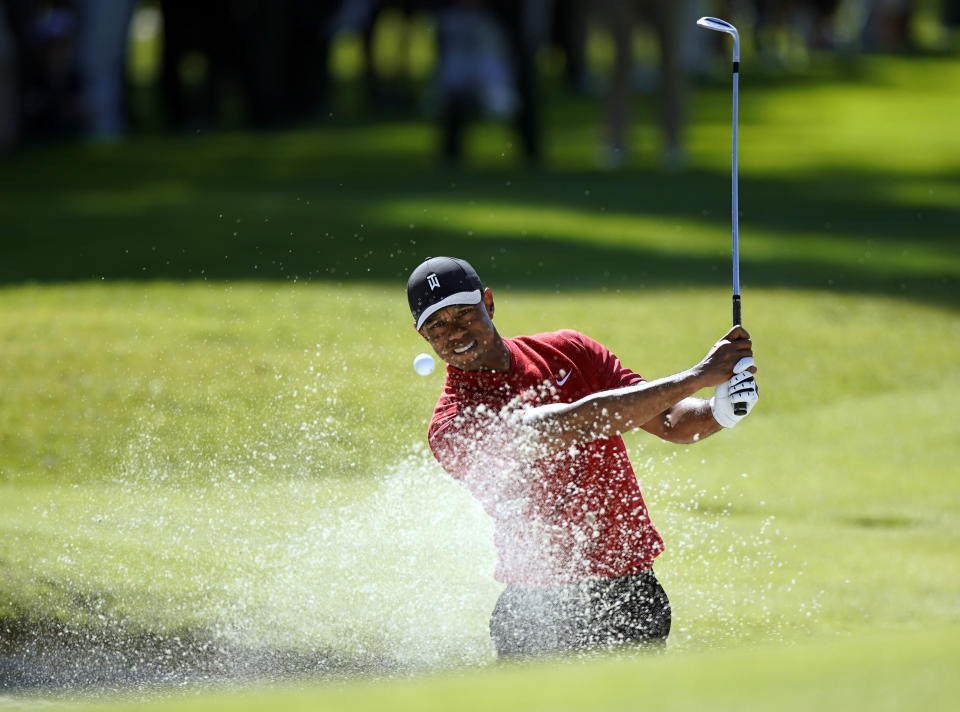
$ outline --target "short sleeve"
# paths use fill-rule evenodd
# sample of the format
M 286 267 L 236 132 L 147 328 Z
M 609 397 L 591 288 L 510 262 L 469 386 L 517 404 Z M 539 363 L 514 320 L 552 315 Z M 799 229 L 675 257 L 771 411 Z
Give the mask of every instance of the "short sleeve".
M 588 336 L 575 331 L 571 333 L 571 341 L 575 341 L 590 365 L 592 372 L 596 377 L 599 390 L 608 390 L 632 385 L 645 381 L 643 377 L 622 365 L 620 359 L 606 347 Z

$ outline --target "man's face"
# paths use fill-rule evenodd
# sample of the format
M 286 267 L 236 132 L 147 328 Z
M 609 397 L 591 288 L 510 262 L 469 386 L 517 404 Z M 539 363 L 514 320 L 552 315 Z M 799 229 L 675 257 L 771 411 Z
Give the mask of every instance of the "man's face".
M 496 343 L 497 333 L 492 321 L 492 301 L 485 293 L 483 301 L 476 305 L 453 305 L 439 310 L 425 322 L 419 333 L 429 342 L 439 357 L 452 366 L 464 371 L 486 370 L 493 367 L 491 360 L 492 348 Z

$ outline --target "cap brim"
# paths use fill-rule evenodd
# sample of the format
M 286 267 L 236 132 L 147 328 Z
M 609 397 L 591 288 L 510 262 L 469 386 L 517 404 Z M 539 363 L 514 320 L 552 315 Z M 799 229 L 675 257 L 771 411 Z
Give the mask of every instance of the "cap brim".
M 475 305 L 481 302 L 482 298 L 482 291 L 478 289 L 472 291 L 455 293 L 436 303 L 425 309 L 420 315 L 415 327 L 419 331 L 427 319 L 439 310 L 449 306 L 460 305 Z

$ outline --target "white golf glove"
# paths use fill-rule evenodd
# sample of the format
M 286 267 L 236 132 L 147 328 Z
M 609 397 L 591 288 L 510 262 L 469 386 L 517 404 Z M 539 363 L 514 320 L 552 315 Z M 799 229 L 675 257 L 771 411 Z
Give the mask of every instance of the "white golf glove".
M 734 376 L 727 381 L 716 386 L 714 397 L 710 399 L 711 411 L 716 421 L 725 428 L 732 428 L 750 412 L 758 400 L 758 388 L 754 374 L 747 370 L 753 363 L 753 358 L 746 357 L 736 364 Z M 738 414 L 735 410 L 737 404 L 744 404 L 745 411 Z

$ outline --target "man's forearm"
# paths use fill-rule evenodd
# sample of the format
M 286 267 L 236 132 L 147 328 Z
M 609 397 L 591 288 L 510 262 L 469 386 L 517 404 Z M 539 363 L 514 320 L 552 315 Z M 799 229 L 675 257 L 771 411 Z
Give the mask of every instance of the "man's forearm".
M 670 442 L 681 444 L 687 444 L 699 441 L 723 429 L 715 418 L 711 409 L 709 400 L 691 397 L 683 400 L 643 426 L 644 429 Z
M 525 420 L 530 424 L 541 428 L 550 436 L 566 444 L 619 434 L 643 425 L 667 412 L 702 387 L 702 378 L 696 369 L 690 369 L 673 375 L 652 381 L 593 394 L 573 403 L 561 404 L 534 409 Z
M 621 433 L 640 426 L 663 438 L 680 442 L 689 442 L 710 434 L 718 429 L 715 419 L 705 411 L 702 404 L 694 403 L 675 409 L 683 401 L 704 387 L 716 386 L 731 378 L 735 365 L 753 353 L 748 333 L 740 326 L 735 326 L 709 350 L 706 356 L 695 366 L 670 376 L 628 387 L 600 392 L 568 404 L 551 404 L 532 409 L 524 414 L 523 421 L 556 444 L 566 445 Z

